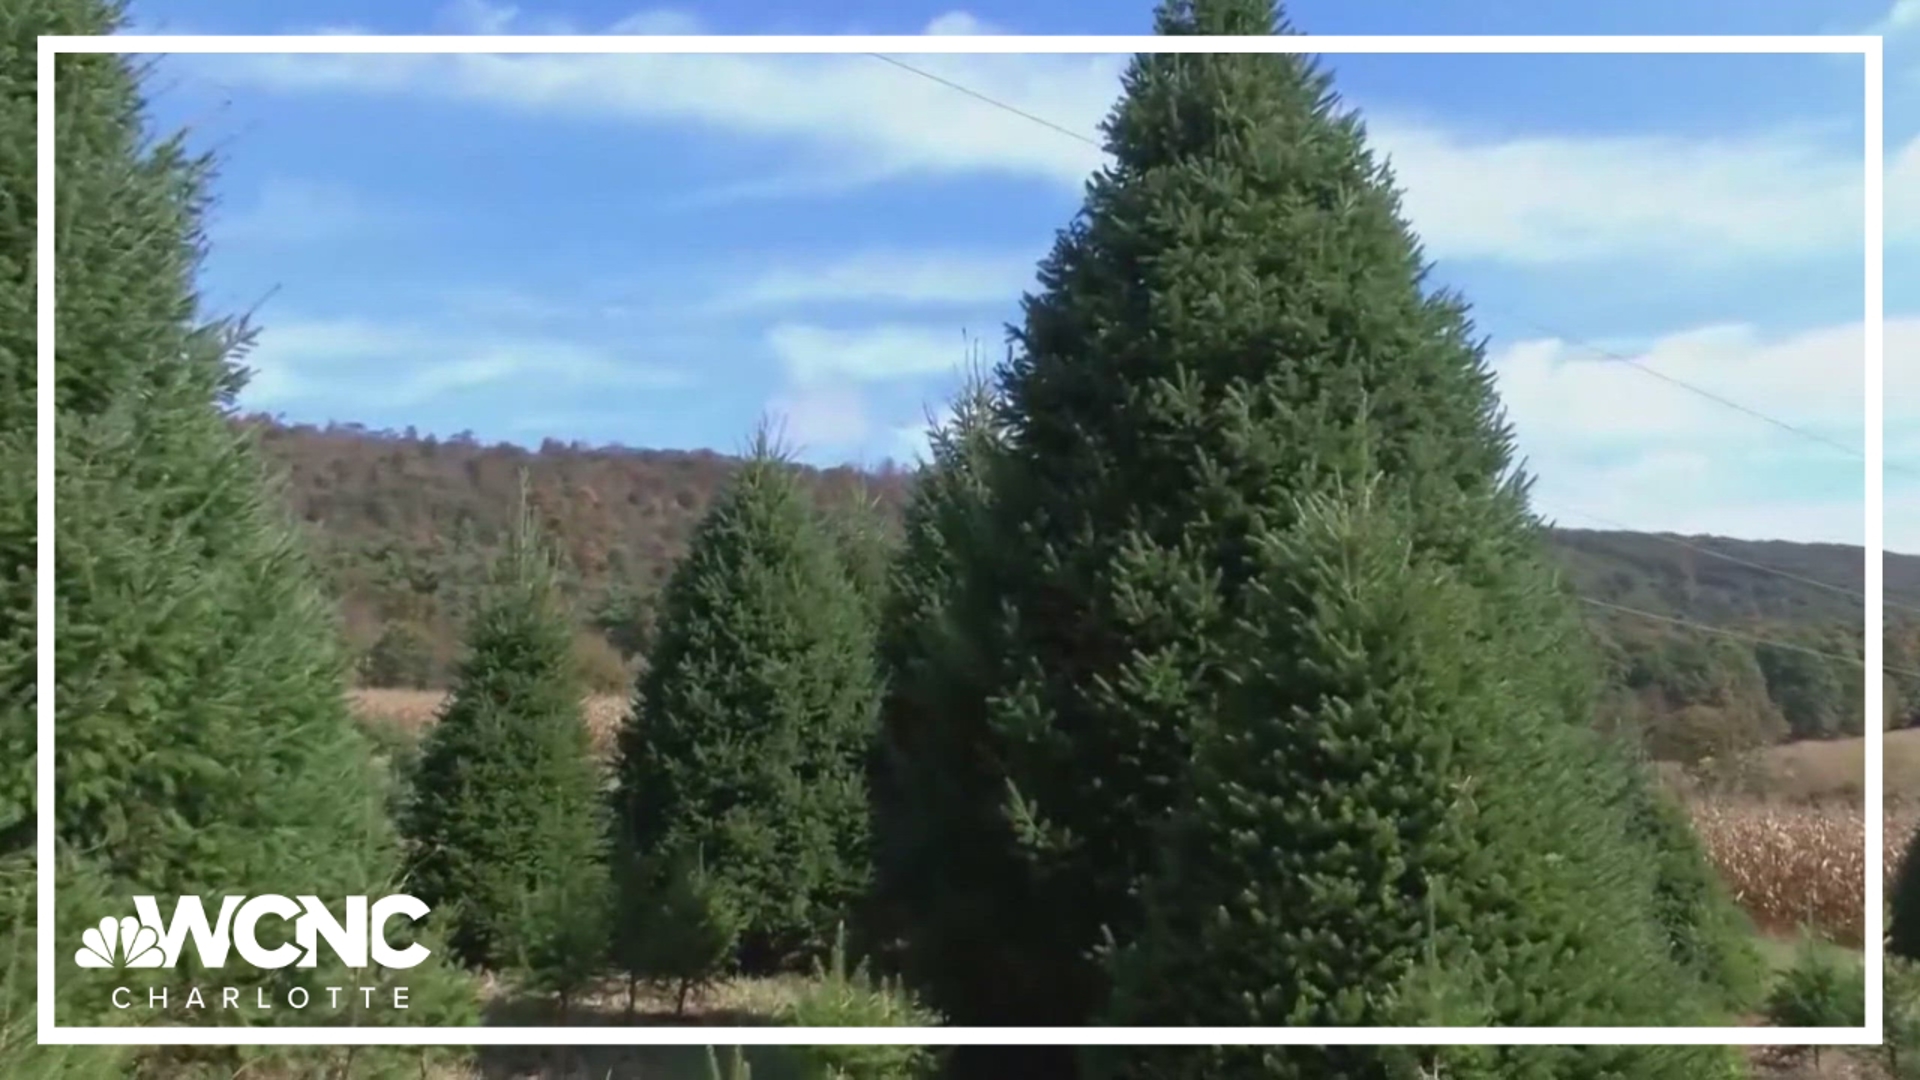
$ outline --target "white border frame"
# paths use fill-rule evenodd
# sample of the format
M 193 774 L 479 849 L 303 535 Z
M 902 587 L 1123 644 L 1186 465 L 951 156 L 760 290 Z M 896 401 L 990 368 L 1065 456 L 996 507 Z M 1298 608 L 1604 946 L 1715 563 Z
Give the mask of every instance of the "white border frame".
M 1883 893 L 1882 712 L 1883 618 L 1883 42 L 1880 36 L 1190 36 L 615 36 L 611 35 L 299 36 L 43 36 L 38 39 L 37 396 L 37 653 L 38 959 L 38 1040 L 45 1045 L 802 1045 L 903 1044 L 926 1045 L 1511 1045 L 1620 1044 L 1689 1045 L 1876 1045 L 1882 1041 Z M 479 53 L 502 54 L 663 53 L 873 53 L 903 54 L 1225 52 L 1348 54 L 1860 54 L 1865 60 L 1865 274 L 1866 406 L 1865 731 L 1867 1027 L 1857 1029 L 1624 1027 L 1612 1028 L 1231 1028 L 981 1027 L 873 1028 L 654 1026 L 522 1027 L 62 1027 L 55 1024 L 56 948 L 53 917 L 54 791 L 54 399 L 54 57 L 60 53 Z

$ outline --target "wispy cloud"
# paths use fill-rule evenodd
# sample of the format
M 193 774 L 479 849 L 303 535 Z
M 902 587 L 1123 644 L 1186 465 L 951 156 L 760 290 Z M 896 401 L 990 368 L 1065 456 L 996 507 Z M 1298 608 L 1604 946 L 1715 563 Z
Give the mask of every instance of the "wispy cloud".
M 711 315 L 825 304 L 959 307 L 1006 304 L 1034 284 L 1037 255 L 999 252 L 873 250 L 806 263 L 764 268 L 725 288 L 707 306 Z
M 1492 358 L 1501 396 L 1523 436 L 1608 446 L 1770 440 L 1789 437 L 1759 420 L 1685 390 L 1575 342 L 1541 339 L 1511 343 L 1496 350 Z M 1710 326 L 1664 336 L 1630 358 L 1643 367 L 1716 393 L 1755 411 L 1824 434 L 1843 443 L 1858 443 L 1865 424 L 1865 340 L 1862 324 L 1856 322 L 1773 336 L 1746 325 Z M 1886 392 L 1889 414 L 1920 422 L 1920 379 L 1908 364 L 1888 363 Z M 1920 350 L 1920 318 L 1895 318 L 1886 322 L 1886 355 L 1894 358 Z
M 920 325 L 895 324 L 843 329 L 788 323 L 774 326 L 766 333 L 766 343 L 794 383 L 803 385 L 840 380 L 871 382 L 955 374 L 964 370 L 967 362 L 966 343 L 961 327 L 937 328 Z
M 261 408 L 332 402 L 387 408 L 412 406 L 482 387 L 519 383 L 534 393 L 555 388 L 674 388 L 689 385 L 688 373 L 593 344 L 559 338 L 517 337 L 474 331 L 350 320 L 279 321 L 261 332 L 257 347 L 244 363 L 257 374 L 241 396 L 243 406 Z
M 1712 139 L 1665 136 L 1560 136 L 1478 139 L 1389 120 L 1368 124 L 1372 139 L 1387 155 L 1405 192 L 1404 208 L 1428 247 L 1439 256 L 1543 264 L 1632 256 L 1652 256 L 1696 264 L 1796 257 L 1861 247 L 1864 224 L 1863 166 L 1857 149 L 1839 150 L 1802 133 Z M 1899 214 L 1897 236 L 1912 236 L 1920 216 Z
M 1892 37 L 1920 31 L 1920 0 L 1895 0 L 1887 12 L 1862 32 Z
M 647 123 L 696 124 L 789 145 L 798 169 L 711 195 L 719 198 L 829 191 L 911 177 L 960 174 L 1002 175 L 1077 188 L 1106 158 L 1098 148 L 869 57 L 748 55 L 316 56 L 218 57 L 221 77 L 288 91 L 422 95 L 535 114 L 592 115 Z M 1435 256 L 1545 263 L 1650 255 L 1700 262 L 1790 258 L 1859 244 L 1863 179 L 1858 152 L 1795 130 L 1716 139 L 1647 135 L 1482 137 L 1369 108 L 1371 137 L 1393 162 L 1411 216 Z M 912 58 L 915 65 L 1090 138 L 1117 95 L 1124 56 L 930 55 Z M 683 31 L 699 28 L 689 15 L 671 11 L 638 13 L 617 26 Z M 1920 208 L 1911 197 L 1890 212 L 1890 239 L 1920 240 Z M 977 33 L 983 25 L 963 11 L 933 19 L 926 33 Z M 469 3 L 488 12 L 486 26 L 519 28 L 513 11 Z M 1920 156 L 1920 144 L 1908 145 L 1903 162 Z
M 1540 508 L 1571 526 L 1599 525 L 1583 513 L 1663 531 L 1861 542 L 1864 536 L 1864 472 L 1859 457 L 1790 433 L 1571 342 L 1548 339 L 1517 342 L 1498 349 L 1492 359 L 1501 395 L 1537 483 Z M 1708 326 L 1662 336 L 1629 357 L 1646 367 L 1848 447 L 1861 445 L 1865 394 L 1863 326 L 1853 323 L 1771 335 L 1745 325 Z M 1886 393 L 1889 430 L 1920 423 L 1920 373 L 1889 363 Z M 1887 322 L 1887 353 L 1891 358 L 1920 349 L 1920 317 Z M 1920 536 L 1909 531 L 1898 541 L 1912 548 Z
M 810 454 L 841 452 L 861 446 L 869 437 L 871 423 L 867 402 L 856 387 L 841 385 L 799 387 L 769 404 L 768 413 L 780 423 L 783 436 L 800 451 Z

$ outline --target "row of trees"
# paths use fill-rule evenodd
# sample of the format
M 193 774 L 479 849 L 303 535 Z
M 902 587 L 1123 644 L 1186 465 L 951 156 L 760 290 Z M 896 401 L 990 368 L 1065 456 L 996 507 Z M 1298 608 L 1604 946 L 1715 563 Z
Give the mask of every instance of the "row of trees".
M 254 421 L 272 457 L 291 468 L 293 504 L 311 522 L 330 588 L 345 613 L 362 683 L 372 687 L 443 688 L 452 685 L 463 628 L 475 615 L 486 562 L 511 531 L 512 482 L 494 474 L 517 467 L 527 471 L 577 610 L 575 644 L 596 692 L 619 692 L 647 652 L 666 574 L 684 552 L 694 526 L 730 480 L 734 460 L 617 448 L 439 446 L 429 457 L 427 440 L 354 430 L 319 430 Z M 1604 608 L 1586 612 L 1603 659 L 1606 707 L 1639 734 L 1653 756 L 1682 763 L 1788 741 L 1860 735 L 1864 710 L 1860 605 L 1742 564 L 1724 562 L 1642 534 L 1553 532 L 1548 549 L 1585 596 L 1740 634 L 1721 637 Z M 827 502 L 844 501 L 857 483 L 865 486 L 895 530 L 909 485 L 899 476 L 802 469 L 808 488 Z M 1771 549 L 1749 552 L 1741 541 L 1707 541 L 1733 559 L 1763 558 L 1838 585 L 1858 576 L 1861 554 L 1785 545 L 1806 567 Z M 1920 626 L 1894 612 L 1885 634 L 1887 667 L 1906 672 L 1920 665 Z M 1886 686 L 1886 725 L 1906 727 L 1920 707 L 1920 680 L 1892 678 Z M 685 502 L 650 494 L 655 484 L 682 483 Z
M 973 1025 L 1687 1024 L 1724 1021 L 1757 990 L 1755 957 L 1686 824 L 1627 750 L 1595 730 L 1599 679 L 1569 593 L 1549 565 L 1484 361 L 1458 299 L 1424 289 L 1425 268 L 1384 171 L 1312 62 L 1277 55 L 1149 55 L 1133 62 L 1084 211 L 1058 238 L 1007 361 L 962 402 L 907 510 L 904 547 L 883 561 L 868 528 L 809 508 L 791 471 L 763 444 L 708 516 L 667 584 L 650 661 L 619 742 L 604 870 L 581 873 L 624 916 L 647 911 L 657 868 L 690 865 L 739 932 L 727 962 L 749 972 L 791 967 L 846 923 L 952 1022 Z M 1413 1077 L 1702 1077 L 1733 1068 L 1721 1048 L 1188 1048 L 1113 1055 L 1034 1047 L 954 1060 L 959 1074 L 1112 1077 Z M 1161 8 L 1163 33 L 1275 33 L 1275 14 L 1262 0 L 1197 0 Z M 466 942 L 516 904 L 447 892 L 441 904 L 477 915 L 451 932 Z M 458 785 L 440 773 L 416 786 L 418 805 L 441 805 Z M 584 748 L 555 751 L 580 793 Z M 551 871 L 527 872 L 518 888 L 556 888 Z M 467 735 L 435 732 L 427 761 Z M 477 819 L 536 825 L 496 807 Z M 492 776 L 469 749 L 460 769 Z M 549 859 L 565 845 L 523 841 Z

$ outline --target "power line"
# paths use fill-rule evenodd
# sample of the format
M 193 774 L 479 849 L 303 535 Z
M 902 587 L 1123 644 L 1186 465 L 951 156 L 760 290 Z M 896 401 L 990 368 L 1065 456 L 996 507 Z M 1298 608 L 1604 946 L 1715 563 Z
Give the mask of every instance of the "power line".
M 1864 452 L 1844 443 L 1762 412 L 1692 383 L 1660 371 L 1637 358 L 1584 341 L 1508 309 L 1502 309 L 1503 313 L 1539 332 L 1547 334 L 1575 347 L 1627 365 L 1633 369 L 1785 431 L 1822 444 L 1864 461 Z M 1905 473 L 1920 475 L 1898 464 L 1883 462 L 1883 468 Z
M 1647 536 L 1655 540 L 1744 567 L 1857 599 L 1864 603 L 1865 595 L 1859 590 L 1804 576 L 1776 567 L 1742 558 L 1669 534 L 1642 532 L 1622 523 L 1571 507 L 1560 507 L 1561 510 L 1570 510 L 1576 515 L 1610 527 Z M 1920 614 L 1920 607 L 1883 597 L 1883 606 Z
M 1580 596 L 1581 602 L 1618 613 L 1627 614 L 1703 632 L 1745 641 L 1750 643 L 1785 649 L 1865 668 L 1864 659 L 1826 651 L 1675 617 L 1587 597 Z M 1920 672 L 1882 666 L 1883 672 L 1908 678 L 1920 679 Z
M 1821 443 L 1863 460 L 1865 455 L 1855 448 L 1745 406 L 1714 392 L 1654 369 L 1640 360 L 1584 342 L 1523 317 L 1514 318 L 1573 345 L 1623 363 L 1640 372 L 1781 429 Z M 952 80 L 885 54 L 869 53 L 874 58 L 1090 146 L 1105 149 L 1095 139 Z M 1654 538 L 1758 571 L 1865 600 L 1861 592 L 1722 553 L 1654 532 Z M 1883 599 L 1884 604 L 1920 615 L 1920 607 Z M 1904 467 L 1882 462 L 1885 468 L 1908 473 Z M 1606 519 L 1582 513 L 1598 522 Z M 1614 522 L 1616 528 L 1627 528 Z
M 1601 348 L 1560 333 L 1533 320 L 1515 316 L 1517 320 L 1574 345 L 1628 365 L 1633 369 L 1776 427 L 1864 460 L 1865 456 L 1861 450 L 1754 409 L 1717 393 L 1657 370 L 1635 358 Z M 887 55 L 870 53 L 875 58 L 989 105 L 1045 127 L 1082 143 L 1104 149 L 1095 139 L 944 77 Z M 1884 468 L 1912 475 L 1920 475 L 1919 471 L 1883 461 Z
M 1007 112 L 1096 148 L 1104 149 L 1098 141 L 1088 136 L 948 79 L 890 56 L 878 53 L 868 53 L 872 57 Z

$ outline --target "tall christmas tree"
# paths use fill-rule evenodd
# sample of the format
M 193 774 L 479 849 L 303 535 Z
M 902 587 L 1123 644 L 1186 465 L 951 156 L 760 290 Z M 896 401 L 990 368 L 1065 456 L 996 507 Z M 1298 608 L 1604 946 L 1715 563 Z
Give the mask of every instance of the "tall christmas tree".
M 1462 300 L 1427 286 L 1428 267 L 1356 116 L 1340 108 L 1326 73 L 1301 56 L 1159 53 L 1135 60 L 1104 131 L 1112 162 L 1090 182 L 1083 212 L 1060 234 L 998 380 L 998 432 L 977 523 L 957 530 L 935 654 L 890 691 L 888 742 L 902 772 L 948 770 L 945 785 L 916 797 L 923 828 L 976 867 L 967 889 L 910 896 L 903 919 L 909 965 L 936 1008 L 967 1024 L 1335 1022 L 1393 1023 L 1436 993 L 1419 982 L 1431 946 L 1459 979 L 1512 955 L 1515 971 L 1438 996 L 1489 1010 L 1493 1022 L 1656 1022 L 1633 995 L 1651 979 L 1671 988 L 1666 1016 L 1711 1015 L 1718 988 L 1668 942 L 1724 898 L 1679 909 L 1656 902 L 1672 862 L 1625 814 L 1648 780 L 1591 731 L 1594 687 L 1581 630 L 1547 564 L 1487 367 Z M 1165 34 L 1272 34 L 1286 27 L 1263 0 L 1167 2 L 1157 21 Z M 1566 907 L 1599 882 L 1608 887 L 1604 917 Z M 1480 867 L 1521 875 L 1498 890 L 1462 886 Z M 1165 974 L 1188 961 L 1209 980 L 1188 987 Z M 884 861 L 929 857 L 909 844 L 882 847 Z M 1375 921 L 1336 918 L 1342 903 L 1381 914 Z M 1543 797 L 1536 822 L 1509 809 Z M 1335 953 L 1368 960 L 1343 977 Z M 1548 963 L 1558 941 L 1581 962 Z
M 146 124 L 139 72 L 121 55 L 63 55 L 56 66 L 57 287 L 55 379 L 56 800 L 51 807 L 57 845 L 55 927 L 61 947 L 59 1010 L 63 1024 L 97 1023 L 113 1014 L 111 988 L 194 972 L 191 951 L 176 970 L 83 970 L 65 961 L 102 916 L 130 916 L 130 896 L 315 895 L 329 902 L 399 891 L 400 859 L 370 751 L 348 714 L 336 624 L 272 477 L 227 411 L 243 380 L 244 327 L 206 314 L 195 293 L 210 161 L 190 153 L 181 137 L 154 139 Z M 32 248 L 37 212 L 33 142 L 35 34 L 109 34 L 122 23 L 120 7 L 91 0 L 32 0 L 8 13 L 3 120 L 11 152 L 0 165 L 0 411 L 0 452 L 8 479 L 0 522 L 0 673 L 0 841 L 9 870 L 31 865 L 32 631 L 34 366 Z M 452 1022 L 471 1015 L 471 999 L 435 957 L 406 974 L 416 998 L 448 1002 L 457 1015 L 334 1007 L 317 987 L 350 979 L 325 948 L 316 967 L 222 971 L 222 983 L 275 996 L 306 985 L 315 1004 L 265 1013 L 262 1022 Z M 217 1017 L 217 1010 L 171 1008 L 155 1017 L 176 1024 Z M 17 942 L 31 924 L 11 921 L 0 932 Z M 0 904 L 0 919 L 15 919 L 15 905 Z

